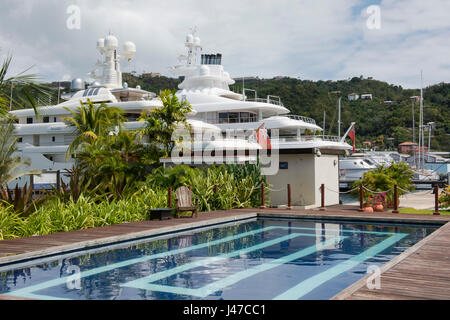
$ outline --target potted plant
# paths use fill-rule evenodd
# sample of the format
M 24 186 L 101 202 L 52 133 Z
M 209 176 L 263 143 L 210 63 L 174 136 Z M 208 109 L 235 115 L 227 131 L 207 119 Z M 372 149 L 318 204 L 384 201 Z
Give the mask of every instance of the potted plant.
M 386 193 L 379 193 L 381 194 L 377 194 L 373 201 L 374 201 L 373 209 L 377 212 L 383 212 L 384 210 L 384 205 L 385 201 Z

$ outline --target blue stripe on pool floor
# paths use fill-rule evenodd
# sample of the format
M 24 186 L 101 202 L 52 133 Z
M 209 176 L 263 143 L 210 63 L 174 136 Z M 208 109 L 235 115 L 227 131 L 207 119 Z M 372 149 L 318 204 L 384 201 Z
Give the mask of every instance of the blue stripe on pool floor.
M 155 278 L 151 276 L 139 279 L 125 284 L 122 286 L 130 286 L 141 289 L 155 291 L 165 292 L 183 295 L 194 296 L 204 298 L 221 289 L 236 283 L 242 280 L 267 270 L 277 267 L 281 265 L 309 255 L 318 251 L 317 244 L 316 244 L 306 248 L 284 257 L 265 263 L 256 266 L 236 273 L 218 281 L 209 284 L 201 288 L 196 289 L 168 286 L 160 285 L 149 283 L 171 275 L 174 273 L 166 274 L 162 272 L 155 274 Z M 347 237 L 337 236 L 325 241 L 319 243 L 323 246 L 333 245 Z M 196 265 L 204 265 L 200 260 Z M 303 236 L 311 234 L 300 234 Z
M 351 269 L 361 263 L 373 257 L 407 236 L 407 234 L 397 234 L 371 247 L 367 250 L 358 255 L 351 258 L 325 271 L 311 277 L 274 298 L 274 300 L 297 300 L 309 293 L 321 285 L 342 273 Z
M 138 263 L 154 259 L 162 258 L 168 256 L 203 248 L 235 240 L 241 238 L 276 229 L 279 227 L 271 226 L 242 233 L 232 236 L 183 248 L 176 249 L 160 253 L 127 260 L 81 272 L 79 275 L 80 279 L 119 268 Z M 68 275 L 68 276 L 55 279 L 10 292 L 3 294 L 6 295 L 20 297 L 24 297 L 37 291 L 66 283 L 74 275 Z M 54 299 L 51 296 L 47 299 Z M 41 296 L 43 299 L 45 296 Z

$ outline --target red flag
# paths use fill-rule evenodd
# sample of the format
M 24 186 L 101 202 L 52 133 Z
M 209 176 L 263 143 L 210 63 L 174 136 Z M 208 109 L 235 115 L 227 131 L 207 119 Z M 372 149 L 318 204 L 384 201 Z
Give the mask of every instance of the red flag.
M 353 152 L 357 151 L 356 150 L 355 145 L 356 147 L 356 131 L 354 126 L 348 135 L 348 137 L 352 139 L 353 143 Z
M 256 133 L 256 137 L 258 144 L 260 144 L 263 149 L 271 149 L 271 143 L 270 139 L 268 135 L 267 128 L 266 130 L 264 124 L 263 124 L 257 129 Z

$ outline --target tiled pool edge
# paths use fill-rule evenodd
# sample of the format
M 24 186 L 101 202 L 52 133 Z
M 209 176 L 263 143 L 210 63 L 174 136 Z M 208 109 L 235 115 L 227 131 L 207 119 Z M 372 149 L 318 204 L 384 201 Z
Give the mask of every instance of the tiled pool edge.
M 380 267 L 380 277 L 385 273 L 415 253 L 419 250 L 424 246 L 446 231 L 446 229 L 450 229 L 450 222 L 448 222 L 442 226 L 431 234 L 420 241 L 411 247 L 406 250 L 402 253 Z M 363 278 L 354 283 L 343 290 L 329 300 L 344 300 L 351 297 L 354 293 L 363 288 L 367 285 L 367 279 L 373 275 L 369 274 Z

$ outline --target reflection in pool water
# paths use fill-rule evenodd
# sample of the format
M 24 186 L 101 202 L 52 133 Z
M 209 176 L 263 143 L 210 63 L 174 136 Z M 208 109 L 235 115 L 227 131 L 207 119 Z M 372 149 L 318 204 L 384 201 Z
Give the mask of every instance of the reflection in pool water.
M 251 221 L 170 235 L 154 239 L 119 245 L 114 248 L 100 248 L 59 257 L 55 257 L 21 266 L 0 268 L 0 294 L 43 299 L 228 299 L 242 300 L 253 299 L 259 300 L 276 299 L 328 299 L 364 276 L 371 265 L 380 266 L 433 232 L 436 228 L 428 226 L 390 225 L 372 225 L 360 223 L 346 223 L 310 221 L 257 219 Z

